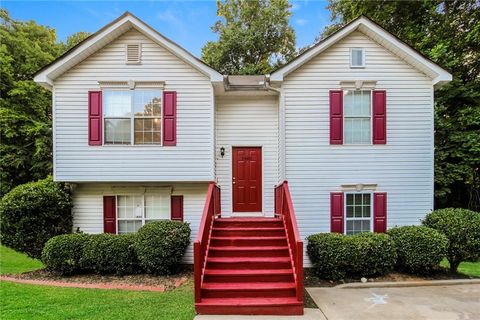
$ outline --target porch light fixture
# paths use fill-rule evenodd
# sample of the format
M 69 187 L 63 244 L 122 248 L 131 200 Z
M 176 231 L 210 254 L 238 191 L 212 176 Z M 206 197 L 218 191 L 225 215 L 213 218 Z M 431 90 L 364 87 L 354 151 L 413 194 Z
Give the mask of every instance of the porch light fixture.
M 225 153 L 225 149 L 226 148 L 222 147 L 220 149 L 220 154 L 222 158 L 224 157 Z

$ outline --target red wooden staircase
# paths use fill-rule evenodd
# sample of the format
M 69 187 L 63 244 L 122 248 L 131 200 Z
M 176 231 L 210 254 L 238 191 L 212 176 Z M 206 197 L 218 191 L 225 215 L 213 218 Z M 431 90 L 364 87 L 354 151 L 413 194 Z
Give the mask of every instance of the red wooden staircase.
M 198 314 L 253 314 L 276 315 L 303 315 L 303 245 L 299 238 L 287 183 L 280 185 L 275 191 L 277 218 L 220 218 L 220 191 L 212 182 L 210 186 L 199 235 L 194 245 L 195 267 L 195 306 Z

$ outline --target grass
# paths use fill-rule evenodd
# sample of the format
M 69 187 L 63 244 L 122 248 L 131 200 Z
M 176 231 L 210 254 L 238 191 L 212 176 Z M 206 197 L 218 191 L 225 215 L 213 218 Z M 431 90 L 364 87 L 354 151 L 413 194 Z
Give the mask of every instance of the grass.
M 1 281 L 0 288 L 2 293 L 1 306 L 1 318 L 6 319 L 140 319 L 194 319 L 193 289 L 191 284 L 185 285 L 174 291 L 163 293 L 113 290 L 78 289 L 19 284 Z
M 33 259 L 29 257 L 24 254 L 19 253 L 11 249 L 4 246 L 0 246 L 0 274 L 8 274 L 21 273 L 35 270 L 43 268 L 43 264 L 39 260 Z
M 194 319 L 194 309 L 193 284 L 188 283 L 173 291 L 163 293 L 134 291 L 67 288 L 22 284 L 5 281 L 0 281 L 0 319 L 125 319 Z M 0 246 L 0 269 L 2 274 L 11 273 L 20 273 L 35 270 L 43 267 L 41 262 L 2 246 Z
M 475 277 L 479 277 L 480 279 L 480 261 L 476 261 L 478 262 L 463 262 L 459 265 L 458 269 L 458 273 L 461 273 L 468 276 Z M 447 259 L 443 259 L 440 264 L 443 267 L 448 268 L 450 267 L 449 263 Z

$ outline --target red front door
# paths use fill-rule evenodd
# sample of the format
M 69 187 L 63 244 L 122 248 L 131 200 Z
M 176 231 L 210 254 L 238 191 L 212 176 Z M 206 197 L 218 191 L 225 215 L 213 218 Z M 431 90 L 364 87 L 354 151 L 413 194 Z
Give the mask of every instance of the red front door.
M 261 147 L 233 147 L 233 170 L 232 174 L 233 198 L 233 212 L 262 212 L 262 151 Z

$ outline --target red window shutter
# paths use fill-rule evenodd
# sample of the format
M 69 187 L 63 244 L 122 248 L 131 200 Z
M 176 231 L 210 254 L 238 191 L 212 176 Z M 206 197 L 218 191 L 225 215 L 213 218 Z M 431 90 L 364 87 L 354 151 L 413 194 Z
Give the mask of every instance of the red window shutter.
M 330 108 L 330 144 L 343 144 L 343 90 L 330 90 L 329 94 Z
M 116 234 L 116 200 L 115 196 L 104 196 L 103 199 L 103 204 L 104 226 L 104 232 L 107 233 L 111 233 Z
M 373 219 L 374 227 L 374 232 L 385 233 L 387 229 L 387 194 L 383 192 L 374 193 L 374 215 Z
M 372 92 L 373 96 L 372 100 L 373 102 L 373 113 L 372 117 L 373 121 L 373 144 L 386 144 L 386 90 L 377 90 Z
M 176 146 L 176 117 L 177 111 L 176 113 L 177 96 L 175 91 L 165 91 L 163 94 L 163 108 L 164 106 L 163 115 L 163 146 Z
M 344 232 L 344 194 L 341 192 L 332 192 L 330 195 L 330 202 L 331 224 L 331 232 L 342 233 Z
M 88 139 L 89 145 L 102 145 L 102 91 L 89 91 L 88 94 Z
M 183 221 L 183 196 L 171 196 L 171 220 L 179 221 Z

